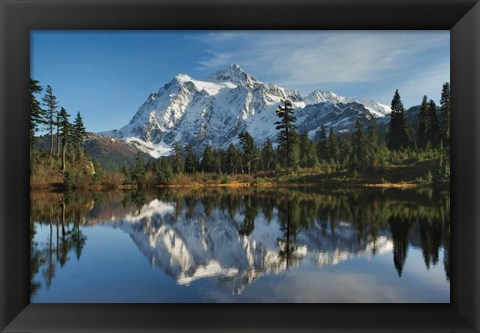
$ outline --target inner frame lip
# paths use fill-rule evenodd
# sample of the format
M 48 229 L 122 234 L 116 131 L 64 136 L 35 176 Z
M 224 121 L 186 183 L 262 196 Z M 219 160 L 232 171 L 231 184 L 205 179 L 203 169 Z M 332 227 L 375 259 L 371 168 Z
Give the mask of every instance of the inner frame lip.
M 272 1 L 265 1 L 255 4 L 234 1 L 224 4 L 215 1 L 205 2 L 200 5 L 187 1 L 175 4 L 157 1 L 135 4 L 131 1 L 122 1 L 117 4 L 107 1 L 79 3 L 69 0 L 61 2 L 40 1 L 32 3 L 3 1 L 2 6 L 2 91 L 2 110 L 20 110 L 21 105 L 26 106 L 26 91 L 22 94 L 29 73 L 24 68 L 27 56 L 19 50 L 25 50 L 26 31 L 33 28 L 48 29 L 77 29 L 82 26 L 88 29 L 142 29 L 151 28 L 170 29 L 176 26 L 181 28 L 220 27 L 234 29 L 239 28 L 270 28 L 275 27 L 285 29 L 311 28 L 366 29 L 452 29 L 451 62 L 453 68 L 452 83 L 452 104 L 479 111 L 478 93 L 479 79 L 478 51 L 479 23 L 479 7 L 477 1 L 424 1 L 407 4 L 397 1 L 380 4 L 374 1 L 309 2 L 303 1 L 296 4 L 287 1 L 277 4 Z M 354 308 L 344 307 L 343 311 L 350 314 L 352 322 L 367 308 L 368 312 L 378 310 L 377 315 L 384 314 L 396 319 L 383 328 L 428 329 L 433 327 L 425 318 L 449 318 L 450 324 L 437 327 L 439 332 L 450 329 L 477 331 L 479 326 L 478 315 L 478 241 L 478 225 L 471 224 L 478 221 L 478 135 L 471 129 L 478 126 L 478 112 L 466 119 L 452 118 L 452 127 L 463 131 L 452 131 L 452 143 L 457 149 L 452 156 L 452 192 L 462 194 L 463 203 L 452 195 L 452 214 L 458 214 L 469 227 L 467 231 L 453 229 L 452 236 L 453 244 L 459 244 L 461 233 L 465 238 L 461 247 L 470 245 L 473 253 L 461 257 L 461 251 L 452 251 L 455 260 L 468 261 L 470 274 L 464 274 L 453 264 L 452 285 L 452 301 L 447 312 L 439 309 L 435 317 L 428 316 L 428 309 L 416 309 L 423 312 L 424 318 L 415 317 L 408 309 L 399 309 L 396 304 L 387 312 L 368 306 Z M 12 252 L 7 249 L 17 248 L 15 260 L 29 253 L 19 245 L 26 243 L 15 233 L 23 228 L 8 221 L 28 219 L 28 215 L 21 209 L 14 212 L 15 208 L 28 207 L 28 200 L 21 197 L 28 185 L 21 177 L 8 177 L 9 171 L 16 170 L 19 175 L 25 175 L 24 154 L 26 140 L 13 133 L 14 126 L 20 135 L 25 115 L 12 115 L 20 112 L 4 112 L 0 113 L 2 144 L 0 152 L 0 168 L 3 180 L 0 202 L 2 206 L 2 296 L 2 330 L 24 307 L 26 311 L 33 306 L 22 300 L 22 290 L 12 283 L 24 280 L 21 272 L 29 274 L 27 269 L 13 266 Z M 301 328 L 292 324 L 273 324 L 266 321 L 255 323 L 244 320 L 240 328 L 263 329 L 281 328 L 292 331 L 321 329 L 314 322 Z M 219 17 L 208 22 L 206 16 L 199 20 L 194 14 L 199 8 L 217 15 L 221 10 L 228 19 Z M 363 313 L 367 320 L 359 321 L 352 330 L 368 327 L 381 330 L 382 325 L 370 326 L 368 313 Z M 98 322 L 89 321 L 94 329 L 115 327 L 104 319 Z M 326 329 L 342 329 L 338 324 L 327 321 L 322 326 Z M 6 143 L 12 138 L 17 138 L 17 153 Z M 127 322 L 123 327 L 134 330 L 141 329 L 136 323 Z M 35 331 L 41 329 L 41 320 L 31 324 L 29 330 Z M 206 321 L 193 319 L 190 324 L 198 324 L 194 329 L 205 326 Z M 402 325 L 402 315 L 411 318 L 409 328 Z M 464 45 L 473 51 L 468 54 L 454 48 Z M 143 330 L 158 327 L 158 322 L 150 325 L 146 319 Z M 236 329 L 230 323 L 224 323 L 219 330 Z M 174 325 L 165 323 L 161 329 L 177 328 L 181 320 Z M 267 14 L 266 8 L 279 15 L 266 16 L 262 21 L 260 14 Z M 49 16 L 41 8 L 47 4 L 54 15 Z M 185 9 L 183 27 L 178 14 L 180 9 Z M 72 315 L 70 323 L 60 327 L 70 330 L 75 321 Z M 374 18 L 371 12 L 382 13 L 382 9 L 386 17 Z M 278 22 L 278 17 L 297 17 L 297 21 L 293 19 Z M 256 314 L 244 309 L 240 309 L 247 318 Z M 297 308 L 288 312 L 297 314 L 294 321 L 302 317 Z M 18 324 L 29 315 L 25 310 L 18 319 Z M 74 310 L 75 305 L 70 304 L 65 315 Z M 338 20 L 338 14 L 343 9 L 343 19 Z M 322 309 L 329 318 L 330 309 Z M 184 305 L 180 311 L 189 310 L 189 306 Z M 15 330 L 15 325 L 10 325 L 7 331 Z M 467 138 L 471 139 L 469 147 L 465 145 Z M 90 305 L 85 311 L 89 312 L 95 305 Z M 196 312 L 200 311 L 198 306 L 190 310 Z M 394 9 L 399 15 L 388 14 Z M 303 20 L 299 22 L 297 15 L 302 15 Z M 247 15 L 247 9 L 256 14 Z M 395 310 L 400 316 L 391 316 Z M 11 37 L 14 30 L 17 40 Z M 114 10 L 115 15 L 105 15 Z M 16 103 L 11 100 L 13 96 L 17 98 Z M 39 320 L 38 313 L 32 319 Z M 77 322 L 77 330 L 83 326 Z M 106 311 L 99 306 L 98 311 Z M 409 309 L 417 308 L 410 304 Z M 283 305 L 278 311 L 286 309 Z M 160 8 L 164 14 L 158 14 Z M 426 12 L 433 14 L 425 16 Z M 103 316 L 108 316 L 108 310 Z

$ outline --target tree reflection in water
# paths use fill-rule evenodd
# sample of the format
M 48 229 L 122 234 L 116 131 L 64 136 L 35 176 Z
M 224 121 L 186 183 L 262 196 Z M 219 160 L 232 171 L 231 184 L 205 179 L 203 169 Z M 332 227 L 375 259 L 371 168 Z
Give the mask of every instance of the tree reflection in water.
M 369 250 L 371 255 L 376 255 L 379 248 L 379 240 L 389 239 L 393 245 L 393 265 L 401 279 L 410 246 L 421 249 L 427 270 L 439 262 L 440 248 L 444 249 L 443 263 L 447 281 L 450 276 L 450 216 L 449 194 L 425 190 L 416 192 L 411 190 L 323 190 L 316 188 L 295 189 L 279 188 L 262 189 L 256 188 L 241 189 L 179 189 L 171 190 L 163 189 L 155 193 L 139 191 L 92 193 L 88 192 L 58 193 L 32 193 L 31 218 L 31 296 L 43 286 L 49 289 L 58 269 L 66 265 L 73 255 L 79 261 L 87 241 L 81 229 L 95 224 L 124 223 L 125 216 L 138 216 L 139 223 L 152 226 L 139 228 L 140 232 L 158 232 L 162 226 L 167 226 L 173 230 L 181 223 L 186 223 L 193 234 L 196 227 L 195 222 L 201 222 L 200 235 L 208 228 L 223 228 L 226 234 L 230 224 L 236 231 L 236 241 L 231 234 L 223 236 L 240 245 L 236 251 L 246 251 L 252 239 L 265 237 L 254 234 L 270 230 L 275 232 L 276 255 L 274 271 L 286 271 L 301 264 L 308 251 L 318 253 L 317 264 L 334 261 Z M 247 264 L 238 259 L 238 279 L 251 281 L 258 272 L 266 274 L 270 272 L 264 263 Z M 155 216 L 156 212 L 149 213 L 149 204 L 161 202 L 173 207 L 168 216 Z M 47 240 L 41 243 L 36 240 L 36 226 L 42 224 L 49 227 Z M 213 243 L 208 245 L 217 257 L 212 258 L 221 263 L 222 256 Z M 257 255 L 265 255 L 260 243 L 255 243 Z M 152 248 L 147 256 L 158 255 Z M 260 220 L 263 230 L 255 230 Z M 206 238 L 205 242 L 213 242 L 211 238 Z M 214 221 L 221 224 L 212 227 Z M 188 271 L 195 270 L 190 266 Z
M 58 266 L 63 267 L 68 261 L 71 250 L 74 249 L 77 260 L 80 260 L 82 250 L 85 245 L 86 239 L 80 228 L 81 223 L 89 209 L 88 208 L 78 209 L 78 197 L 73 197 L 75 203 L 71 205 L 73 209 L 69 209 L 69 203 L 73 198 L 68 194 L 45 193 L 45 197 L 39 200 L 32 200 L 30 219 L 30 242 L 31 246 L 30 265 L 30 292 L 33 296 L 42 285 L 35 275 L 41 270 L 44 280 L 46 289 L 50 288 Z M 35 223 L 45 224 L 48 223 L 49 229 L 48 244 L 40 244 L 34 240 L 36 232 Z M 53 241 L 53 226 L 55 220 L 56 237 L 55 244 Z

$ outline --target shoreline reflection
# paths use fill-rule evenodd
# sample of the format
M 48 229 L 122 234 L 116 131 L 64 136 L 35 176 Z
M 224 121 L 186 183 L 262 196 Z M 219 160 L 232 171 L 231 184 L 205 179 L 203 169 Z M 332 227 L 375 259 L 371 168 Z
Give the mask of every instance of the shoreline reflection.
M 359 258 L 372 258 L 379 254 L 392 253 L 392 266 L 401 280 L 410 247 L 421 249 L 426 270 L 439 263 L 442 251 L 446 281 L 450 276 L 450 254 L 449 197 L 446 193 L 387 190 L 324 191 L 312 188 L 300 189 L 250 189 L 163 190 L 156 193 L 137 191 L 114 192 L 32 193 L 31 222 L 31 297 L 41 289 L 49 289 L 57 271 L 75 258 L 78 262 L 88 241 L 81 230 L 99 225 L 113 227 L 127 234 L 151 266 L 161 270 L 180 286 L 187 286 L 196 281 L 207 280 L 237 296 L 262 276 L 285 274 L 306 264 L 320 268 Z M 36 239 L 35 232 L 37 225 L 48 225 L 49 233 L 43 240 Z

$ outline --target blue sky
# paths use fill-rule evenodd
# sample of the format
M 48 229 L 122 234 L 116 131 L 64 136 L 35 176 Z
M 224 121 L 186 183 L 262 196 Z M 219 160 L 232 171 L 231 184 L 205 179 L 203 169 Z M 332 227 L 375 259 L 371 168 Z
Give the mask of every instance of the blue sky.
M 60 104 L 72 115 L 80 110 L 88 130 L 94 132 L 119 128 L 127 124 L 151 92 L 156 91 L 179 73 L 187 74 L 196 79 L 205 79 L 211 73 L 235 63 L 261 81 L 276 83 L 284 87 L 296 89 L 305 95 L 316 89 L 332 91 L 342 96 L 361 97 L 368 96 L 384 104 L 390 104 L 394 91 L 398 89 L 406 107 L 419 104 L 424 94 L 438 102 L 443 82 L 450 81 L 450 31 L 32 31 L 31 36 L 31 76 L 43 86 L 50 84 Z

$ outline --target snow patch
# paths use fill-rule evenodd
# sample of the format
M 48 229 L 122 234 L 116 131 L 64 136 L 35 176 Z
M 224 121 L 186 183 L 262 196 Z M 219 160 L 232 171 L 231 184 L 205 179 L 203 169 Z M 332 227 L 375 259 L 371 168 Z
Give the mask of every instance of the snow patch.
M 367 120 L 372 116 L 383 120 L 391 111 L 389 107 L 378 103 L 367 97 L 360 99 L 340 96 L 332 92 L 321 90 L 316 90 L 306 96 L 301 96 L 297 91 L 284 88 L 272 83 L 263 83 L 251 75 L 246 73 L 235 63 L 227 68 L 210 75 L 207 80 L 196 80 L 185 74 L 179 74 L 171 81 L 154 93 L 141 105 L 129 124 L 117 130 L 101 132 L 100 135 L 120 138 L 139 150 L 155 158 L 172 154 L 171 146 L 178 141 L 181 145 L 192 144 L 199 155 L 206 145 L 211 145 L 216 149 L 220 148 L 225 149 L 232 143 L 238 143 L 238 134 L 245 129 L 254 137 L 257 145 L 263 144 L 268 138 L 275 143 L 279 133 L 274 124 L 278 120 L 275 111 L 284 99 L 291 99 L 296 111 L 298 131 L 306 131 L 312 139 L 323 124 L 326 128 L 333 127 L 336 133 L 347 133 L 354 129 L 356 118 Z

